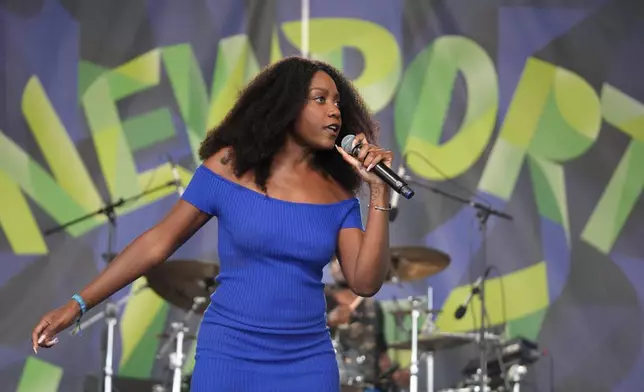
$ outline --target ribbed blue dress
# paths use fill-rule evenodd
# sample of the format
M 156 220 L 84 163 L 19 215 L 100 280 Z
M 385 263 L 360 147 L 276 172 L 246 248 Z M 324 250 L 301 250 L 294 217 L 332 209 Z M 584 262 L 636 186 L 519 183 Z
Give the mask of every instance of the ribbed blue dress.
M 204 315 L 198 336 L 194 370 L 191 382 L 191 392 L 336 392 L 340 390 L 338 369 L 326 321 L 326 307 L 322 280 L 323 268 L 332 258 L 336 248 L 339 231 L 344 228 L 362 228 L 359 201 L 355 198 L 328 204 L 315 204 L 284 201 L 267 196 L 224 178 L 202 165 L 198 167 L 182 198 L 204 212 L 217 217 L 220 272 L 216 279 L 219 284 Z

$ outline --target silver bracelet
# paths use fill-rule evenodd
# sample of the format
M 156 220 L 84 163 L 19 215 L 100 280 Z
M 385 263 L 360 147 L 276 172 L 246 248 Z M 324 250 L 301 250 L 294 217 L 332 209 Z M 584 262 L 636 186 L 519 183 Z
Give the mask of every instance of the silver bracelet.
M 374 209 L 382 211 L 390 211 L 392 209 L 390 203 L 388 207 L 383 207 L 375 205 L 373 207 Z M 368 208 L 372 207 L 371 206 L 369 203 Z

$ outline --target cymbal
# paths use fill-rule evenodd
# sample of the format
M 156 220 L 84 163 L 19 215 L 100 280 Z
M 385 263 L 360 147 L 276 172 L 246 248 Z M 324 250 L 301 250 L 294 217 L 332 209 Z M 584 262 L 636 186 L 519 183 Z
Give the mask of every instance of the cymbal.
M 186 310 L 192 309 L 194 297 L 203 297 L 207 300 L 197 307 L 196 313 L 203 313 L 210 302 L 210 295 L 215 291 L 216 285 L 214 279 L 219 272 L 219 264 L 214 264 L 191 260 L 170 260 L 153 268 L 145 275 L 148 281 L 148 285 L 161 297 L 173 305 Z
M 446 269 L 450 262 L 450 257 L 445 253 L 435 249 L 417 246 L 409 246 L 405 247 L 392 247 L 390 251 L 391 257 L 391 270 L 387 281 L 410 281 L 427 277 L 434 275 Z
M 476 341 L 472 334 L 458 333 L 451 333 L 440 332 L 418 337 L 418 349 L 421 351 L 431 352 L 441 350 L 458 347 Z M 411 340 L 408 341 L 398 342 L 389 345 L 389 348 L 410 350 L 412 346 Z

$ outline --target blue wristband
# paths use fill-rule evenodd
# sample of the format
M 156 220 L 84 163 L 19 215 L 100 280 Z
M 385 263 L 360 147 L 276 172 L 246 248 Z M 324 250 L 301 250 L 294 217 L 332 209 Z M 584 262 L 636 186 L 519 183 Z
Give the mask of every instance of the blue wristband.
M 85 314 L 87 309 L 85 302 L 81 296 L 77 294 L 72 295 L 72 299 L 76 301 L 79 304 L 81 312 L 81 316 Z

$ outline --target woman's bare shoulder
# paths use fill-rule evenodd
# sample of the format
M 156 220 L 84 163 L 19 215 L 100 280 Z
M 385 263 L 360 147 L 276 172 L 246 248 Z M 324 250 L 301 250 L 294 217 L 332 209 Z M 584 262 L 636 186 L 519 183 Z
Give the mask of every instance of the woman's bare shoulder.
M 234 161 L 234 152 L 232 147 L 224 147 L 218 151 L 208 158 L 204 160 L 203 165 L 215 173 L 224 177 L 231 180 L 235 180 Z

